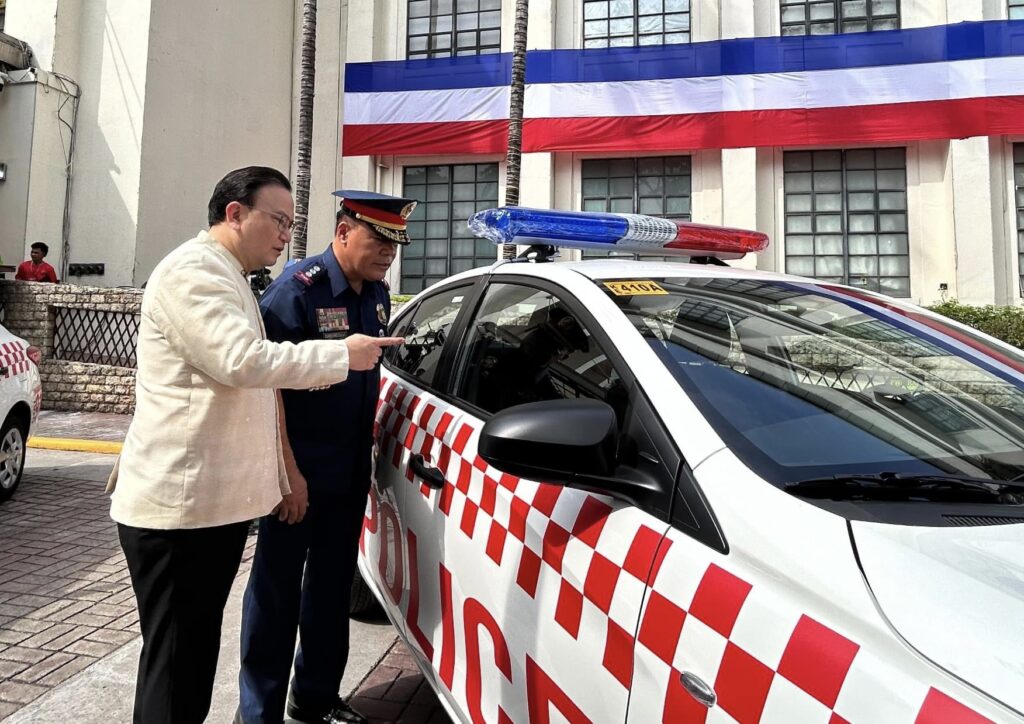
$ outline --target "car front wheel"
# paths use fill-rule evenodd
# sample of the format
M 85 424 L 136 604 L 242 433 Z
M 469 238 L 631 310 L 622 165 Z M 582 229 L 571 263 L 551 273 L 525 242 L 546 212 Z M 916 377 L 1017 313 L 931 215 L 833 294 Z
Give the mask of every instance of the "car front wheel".
M 19 485 L 22 475 L 25 459 L 26 434 L 23 422 L 13 417 L 8 417 L 0 430 L 0 502 L 10 498 Z

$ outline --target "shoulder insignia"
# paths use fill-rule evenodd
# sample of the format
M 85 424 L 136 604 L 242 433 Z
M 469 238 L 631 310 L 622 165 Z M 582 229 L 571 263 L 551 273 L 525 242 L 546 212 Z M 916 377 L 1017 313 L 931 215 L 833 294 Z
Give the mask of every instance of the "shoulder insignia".
M 315 264 L 307 268 L 296 272 L 293 276 L 305 286 L 310 286 L 326 274 L 326 267 L 320 264 Z

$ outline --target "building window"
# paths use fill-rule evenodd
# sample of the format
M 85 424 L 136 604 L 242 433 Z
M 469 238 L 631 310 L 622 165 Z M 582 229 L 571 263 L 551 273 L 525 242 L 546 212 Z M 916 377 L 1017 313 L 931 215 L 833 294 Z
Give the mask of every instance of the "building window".
M 1018 257 L 1019 293 L 1024 297 L 1024 143 L 1014 144 L 1013 151 L 1016 218 L 1018 239 Z
M 0 0 L 0 31 L 4 31 L 5 21 L 5 16 L 6 0 Z
M 584 0 L 584 48 L 592 48 L 689 43 L 691 19 L 690 0 Z
M 1008 11 L 1009 15 L 1009 19 L 1024 19 L 1024 0 L 1009 0 Z
M 687 220 L 691 219 L 691 158 L 687 156 L 583 160 L 581 169 L 582 185 L 582 210 L 618 213 L 636 213 Z M 608 256 L 605 252 L 584 250 L 584 258 Z M 667 258 L 679 260 L 679 256 Z
M 781 35 L 815 35 L 899 29 L 900 25 L 899 0 L 781 0 Z
M 500 30 L 501 0 L 408 0 L 407 58 L 428 58 L 498 53 L 500 49 Z
M 786 271 L 792 274 L 848 284 L 899 297 L 910 296 L 905 148 L 833 150 L 784 153 L 785 234 Z
M 466 222 L 475 211 L 498 206 L 498 167 L 496 163 L 405 167 L 403 194 L 420 202 L 407 223 L 412 243 L 401 248 L 401 293 L 414 293 L 452 274 L 492 263 L 498 258 L 497 247 L 490 241 L 473 237 Z

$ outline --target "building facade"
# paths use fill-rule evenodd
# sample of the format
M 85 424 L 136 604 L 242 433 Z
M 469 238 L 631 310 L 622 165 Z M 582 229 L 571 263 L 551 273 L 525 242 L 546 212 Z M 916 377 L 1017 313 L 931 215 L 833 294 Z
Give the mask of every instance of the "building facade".
M 142 286 L 159 260 L 171 249 L 206 226 L 206 207 L 215 182 L 231 169 L 252 164 L 273 166 L 294 178 L 294 123 L 298 89 L 298 54 L 301 0 L 234 0 L 218 3 L 196 0 L 170 3 L 147 0 L 7 0 L 3 5 L 4 32 L 32 47 L 32 67 L 11 72 L 0 97 L 0 163 L 7 162 L 7 181 L 0 185 L 0 255 L 7 264 L 26 259 L 30 243 L 44 240 L 50 247 L 50 261 L 59 269 L 73 265 L 103 265 L 103 274 L 67 275 L 66 282 L 104 286 Z M 340 74 L 341 1 L 321 2 L 323 103 L 318 118 L 310 224 L 327 238 L 333 225 L 333 191 L 341 180 L 338 150 L 338 93 L 329 90 Z M 74 155 L 68 162 L 73 137 Z
M 647 213 L 762 230 L 773 239 L 768 251 L 739 264 L 832 279 L 927 303 L 948 297 L 971 303 L 1021 304 L 1024 271 L 1024 106 L 1013 63 L 1024 55 L 1015 45 L 1024 0 L 530 0 L 526 139 L 538 138 L 530 123 L 562 139 L 550 147 L 528 141 L 522 161 L 521 205 Z M 35 63 L 0 92 L 0 162 L 7 162 L 7 181 L 0 185 L 0 258 L 16 263 L 34 240 L 47 241 L 55 264 L 104 264 L 104 274 L 67 280 L 104 286 L 140 286 L 166 252 L 205 225 L 205 205 L 214 182 L 229 169 L 252 163 L 272 165 L 295 177 L 301 0 L 155 3 L 150 0 L 5 0 L 4 32 L 32 45 Z M 336 188 L 353 187 L 411 196 L 421 201 L 410 226 L 414 240 L 392 268 L 392 288 L 409 294 L 456 271 L 493 261 L 498 250 L 470 236 L 464 220 L 475 210 L 503 203 L 505 187 L 504 121 L 508 102 L 504 78 L 513 41 L 514 0 L 319 0 L 309 253 L 327 246 L 333 226 Z M 580 82 L 566 103 L 566 58 L 584 74 L 609 53 L 637 54 L 633 72 L 642 75 L 647 54 L 673 63 L 750 41 L 753 56 L 802 42 L 831 42 L 855 57 L 860 39 L 958 33 L 962 23 L 978 23 L 1004 34 L 979 79 L 962 72 L 957 80 L 992 96 L 1003 85 L 1001 115 L 975 108 L 969 119 L 1000 117 L 1002 122 L 921 132 L 937 114 L 905 113 L 883 142 L 852 138 L 847 127 L 871 128 L 878 109 L 852 109 L 822 124 L 813 139 L 779 135 L 776 141 L 706 140 L 707 130 L 726 136 L 742 126 L 708 123 L 691 134 L 686 94 L 666 94 L 672 113 L 630 138 L 636 127 L 596 137 L 572 115 L 607 114 L 608 98 Z M 884 84 L 884 59 L 866 72 L 856 69 L 846 95 L 897 93 L 901 79 Z M 427 136 L 413 123 L 380 126 L 368 137 L 365 123 L 393 107 L 408 119 L 451 124 L 449 132 Z M 387 84 L 414 92 L 390 105 L 386 93 L 367 93 L 366 73 L 384 67 Z M 449 87 L 447 108 L 430 99 L 438 84 Z M 672 70 L 657 83 L 696 83 L 703 78 L 671 78 Z M 73 164 L 68 164 L 69 124 L 75 127 Z M 752 139 L 768 123 L 748 122 Z M 545 102 L 549 118 L 529 118 Z M 625 103 L 643 106 L 646 98 L 626 95 Z
M 677 126 L 647 133 L 631 151 L 581 134 L 578 147 L 564 137 L 557 149 L 528 152 L 523 155 L 520 203 L 525 206 L 646 213 L 758 229 L 772 236 L 770 249 L 742 264 L 847 283 L 924 303 L 955 298 L 967 303 L 1020 304 L 1024 283 L 1024 141 L 1010 105 L 1009 122 L 982 133 L 909 128 L 934 123 L 909 116 L 896 119 L 907 126 L 907 137 L 889 134 L 883 142 L 843 139 L 845 123 L 870 126 L 877 108 L 854 108 L 833 118 L 809 143 L 695 142 Z M 385 0 L 349 16 L 345 35 L 346 89 L 342 102 L 344 183 L 421 199 L 410 229 L 417 242 L 403 250 L 392 281 L 403 292 L 414 292 L 447 275 L 495 259 L 495 249 L 469 236 L 464 220 L 471 212 L 503 202 L 505 172 L 504 152 L 482 139 L 489 131 L 463 122 L 471 118 L 494 118 L 484 106 L 506 102 L 506 96 L 481 93 L 477 81 L 445 83 L 455 106 L 445 111 L 410 109 L 409 99 L 421 98 L 425 107 L 436 82 L 420 80 L 445 57 L 453 75 L 476 73 L 503 62 L 512 47 L 514 0 Z M 656 47 L 694 45 L 696 54 L 729 39 L 754 39 L 754 50 L 795 47 L 792 36 L 836 36 L 850 58 L 866 33 L 922 29 L 922 36 L 950 31 L 967 21 L 1005 21 L 986 24 L 1016 37 L 1016 18 L 1024 18 L 1024 0 L 571 0 L 531 0 L 527 68 L 527 122 L 546 96 L 530 79 L 550 74 L 555 120 L 534 126 L 551 131 L 564 116 L 587 115 L 589 84 L 568 104 L 561 62 L 614 57 L 602 49 L 640 49 L 638 68 Z M 410 124 L 380 124 L 392 90 L 407 93 L 395 102 L 395 116 Z M 856 93 L 871 93 L 870 80 L 882 70 L 858 70 Z M 428 152 L 414 141 L 429 123 L 437 152 Z M 995 86 L 1007 67 L 986 66 L 984 85 Z M 606 103 L 611 90 L 592 91 L 594 105 Z M 462 120 L 446 138 L 442 124 Z M 909 46 L 925 44 L 905 33 Z

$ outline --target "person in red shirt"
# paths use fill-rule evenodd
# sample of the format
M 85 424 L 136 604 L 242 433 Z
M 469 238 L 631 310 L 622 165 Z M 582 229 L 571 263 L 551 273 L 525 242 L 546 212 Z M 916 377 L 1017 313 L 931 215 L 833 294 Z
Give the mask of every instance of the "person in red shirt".
M 22 263 L 18 266 L 15 278 L 17 280 L 57 283 L 58 281 L 54 268 L 43 260 L 48 253 L 48 245 L 42 242 L 34 242 L 30 248 L 30 260 Z

